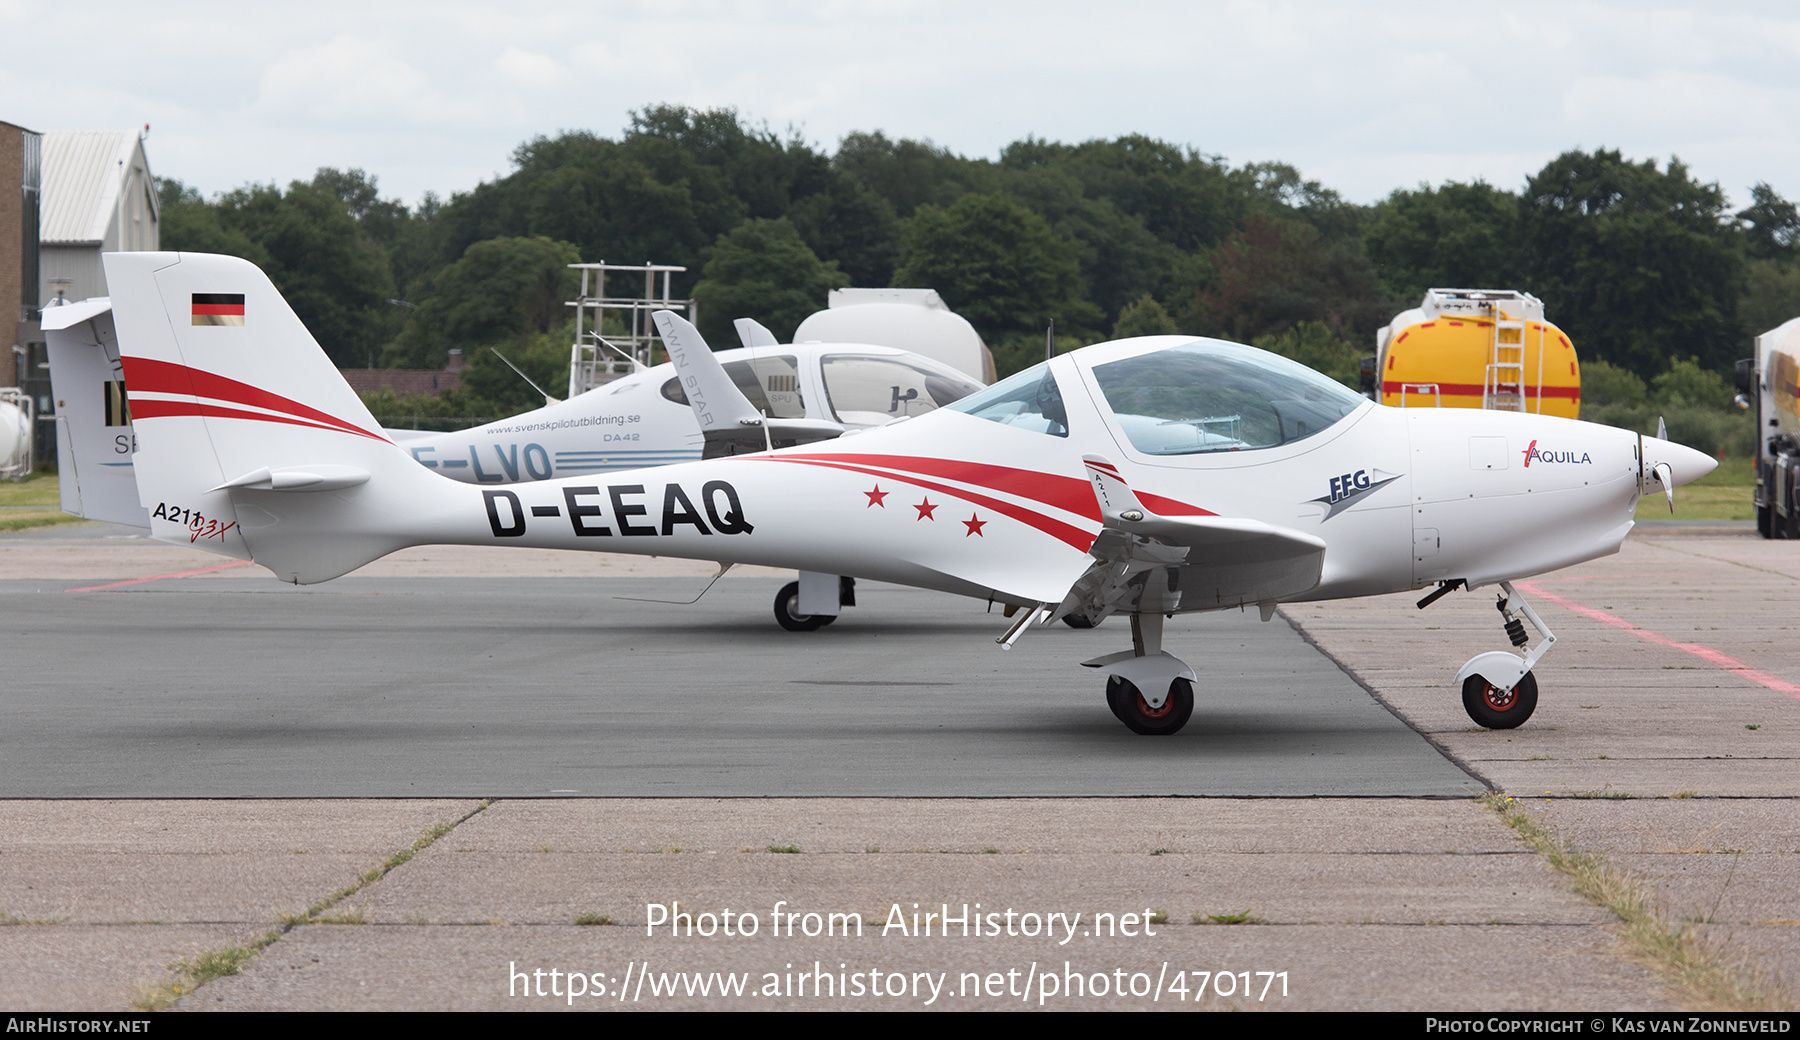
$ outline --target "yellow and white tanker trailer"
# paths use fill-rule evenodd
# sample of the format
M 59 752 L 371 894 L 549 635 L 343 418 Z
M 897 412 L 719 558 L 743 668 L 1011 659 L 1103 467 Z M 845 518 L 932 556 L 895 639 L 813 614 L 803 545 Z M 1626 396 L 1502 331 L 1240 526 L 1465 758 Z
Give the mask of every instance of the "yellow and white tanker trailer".
M 1577 357 L 1566 333 L 1544 319 L 1543 303 L 1531 294 L 1508 290 L 1432 288 L 1427 291 L 1419 307 L 1402 312 L 1376 334 L 1377 356 L 1364 359 L 1363 391 L 1388 406 L 1480 408 L 1579 418 L 1580 378 Z

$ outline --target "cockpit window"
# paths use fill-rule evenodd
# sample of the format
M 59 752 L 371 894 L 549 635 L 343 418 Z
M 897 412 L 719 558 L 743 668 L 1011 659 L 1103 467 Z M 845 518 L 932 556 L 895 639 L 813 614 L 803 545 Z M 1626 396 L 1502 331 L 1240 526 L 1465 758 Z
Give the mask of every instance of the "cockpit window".
M 1261 449 L 1294 442 L 1323 431 L 1359 407 L 1364 399 L 1338 383 L 1286 358 L 1250 347 L 1218 341 L 1192 341 L 1093 367 L 1094 376 L 1127 437 L 1138 451 L 1158 456 Z
M 985 390 L 951 404 L 947 408 L 999 423 L 1060 437 L 1068 437 L 1067 416 L 1060 390 L 1046 362 L 1033 367 L 999 382 Z
M 806 413 L 799 378 L 797 358 L 791 354 L 731 361 L 723 364 L 724 370 L 757 411 L 774 418 L 804 418 Z M 689 402 L 677 376 L 664 383 L 661 392 L 666 399 L 684 405 Z
M 868 426 L 881 425 L 901 417 L 919 415 L 952 403 L 980 390 L 981 386 L 951 369 L 939 367 L 918 360 L 887 356 L 828 354 L 820 360 L 826 399 L 840 422 Z

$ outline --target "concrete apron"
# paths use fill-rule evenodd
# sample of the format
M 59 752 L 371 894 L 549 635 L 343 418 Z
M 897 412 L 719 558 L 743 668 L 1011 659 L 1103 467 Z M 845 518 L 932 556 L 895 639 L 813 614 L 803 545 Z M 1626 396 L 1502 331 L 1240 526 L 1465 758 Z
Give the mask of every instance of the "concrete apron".
M 344 888 L 363 885 L 319 916 L 350 923 L 301 925 L 185 999 L 185 1008 L 1107 1008 L 1632 1009 L 1676 1006 L 1659 979 L 1620 956 L 1609 915 L 1580 899 L 1487 808 L 1470 800 L 1342 799 L 775 800 L 403 801 L 0 802 L 1 1004 L 13 1009 L 122 1008 L 166 982 L 171 961 L 250 942 Z M 1541 706 L 1526 728 L 1506 733 L 1472 730 L 1449 683 L 1465 658 L 1505 643 L 1487 594 L 1455 593 L 1420 615 L 1409 596 L 1290 607 L 1291 618 L 1407 720 L 1576 846 L 1599 849 L 1646 881 L 1677 917 L 1748 954 L 1791 991 L 1800 975 L 1794 696 L 1768 684 L 1800 679 L 1799 653 L 1781 621 L 1794 615 L 1800 544 L 1674 536 L 1631 540 L 1619 556 L 1537 580 L 1528 594 L 1562 641 L 1539 668 Z M 645 934 L 649 917 L 679 901 L 705 927 L 730 912 L 756 915 L 756 936 Z M 435 826 L 455 826 L 372 883 L 359 880 Z M 952 917 L 951 936 L 918 934 L 913 904 Z M 955 919 L 991 915 L 995 934 L 965 935 Z M 742 977 L 752 995 L 719 997 L 716 986 Z M 569 971 L 581 973 L 583 996 L 569 997 Z

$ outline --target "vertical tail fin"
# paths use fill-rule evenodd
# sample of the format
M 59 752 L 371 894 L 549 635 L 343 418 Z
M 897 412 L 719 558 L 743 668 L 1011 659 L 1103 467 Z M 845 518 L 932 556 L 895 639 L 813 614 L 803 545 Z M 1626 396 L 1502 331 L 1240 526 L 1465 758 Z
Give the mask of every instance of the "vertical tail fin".
M 113 253 L 104 257 L 138 450 L 135 460 L 139 493 L 155 538 L 263 563 L 287 581 L 325 581 L 408 543 L 378 522 L 382 509 L 344 510 L 361 493 L 361 506 L 380 505 L 363 486 L 376 473 L 389 485 L 378 497 L 397 495 L 429 474 L 393 446 L 264 273 L 242 258 L 190 253 Z M 266 495 L 257 492 L 308 490 L 313 494 Z
M 44 309 L 41 322 L 49 356 L 56 415 L 58 468 L 62 510 L 83 517 L 147 529 L 148 516 L 140 504 L 133 463 L 133 433 L 110 305 L 106 299 L 95 299 Z

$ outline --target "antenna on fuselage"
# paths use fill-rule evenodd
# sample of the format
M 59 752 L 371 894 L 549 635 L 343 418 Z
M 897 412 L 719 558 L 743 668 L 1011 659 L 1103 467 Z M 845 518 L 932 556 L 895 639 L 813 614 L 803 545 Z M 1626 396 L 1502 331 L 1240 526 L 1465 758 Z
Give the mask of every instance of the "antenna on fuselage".
M 546 406 L 560 403 L 560 399 L 553 397 L 545 392 L 521 370 L 495 348 L 489 348 L 496 356 L 545 399 Z
M 1046 362 L 1050 361 L 1054 355 L 1054 320 L 1050 319 L 1046 334 L 1046 347 L 1045 358 Z

